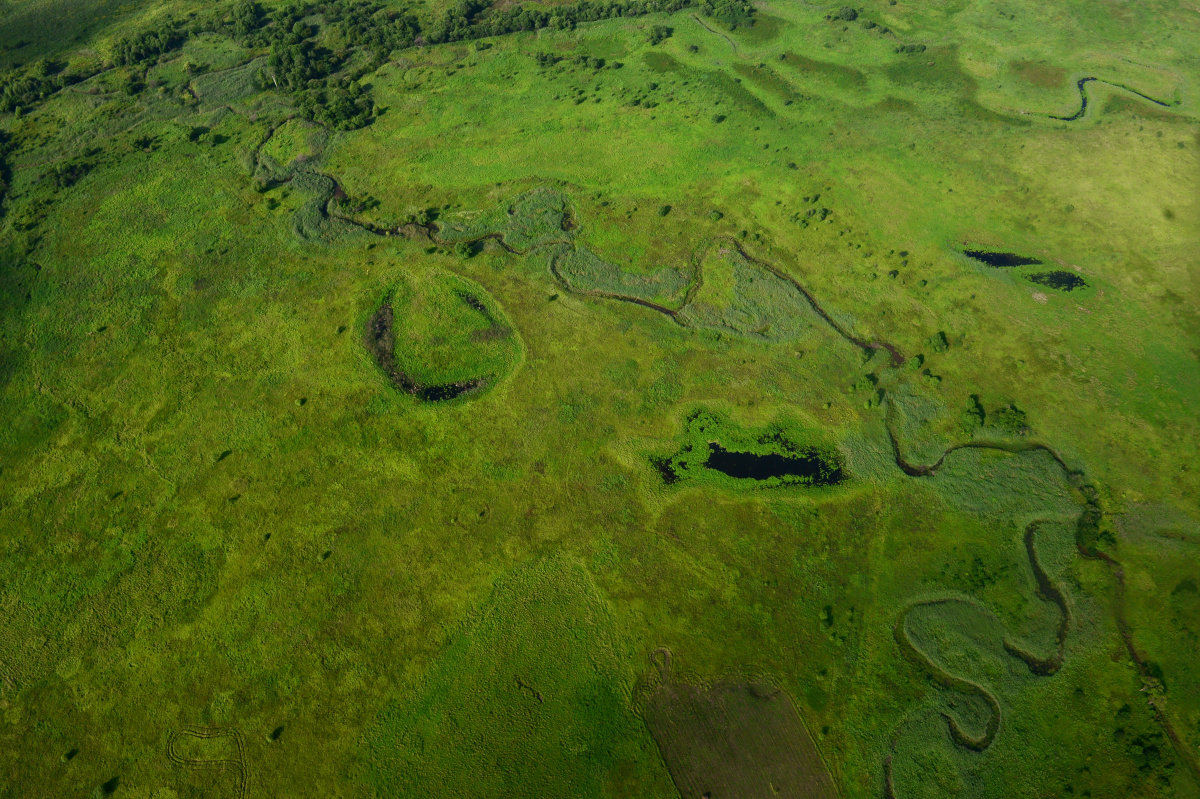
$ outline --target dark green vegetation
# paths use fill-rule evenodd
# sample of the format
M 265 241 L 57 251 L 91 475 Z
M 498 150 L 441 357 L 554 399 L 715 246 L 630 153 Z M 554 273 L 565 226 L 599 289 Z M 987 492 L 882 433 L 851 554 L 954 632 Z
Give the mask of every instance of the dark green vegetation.
M 9 0 L 0 10 L 0 796 L 784 796 L 788 795 L 1200 797 L 1199 542 L 1200 265 L 1198 44 L 1194 13 L 1185 3 L 761 4 L 720 1 L 169 3 Z

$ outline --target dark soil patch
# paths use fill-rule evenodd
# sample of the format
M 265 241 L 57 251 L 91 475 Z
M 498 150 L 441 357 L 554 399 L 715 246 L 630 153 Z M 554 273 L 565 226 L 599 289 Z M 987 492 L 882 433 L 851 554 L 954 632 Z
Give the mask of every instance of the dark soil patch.
M 365 343 L 379 367 L 386 373 L 391 381 L 400 389 L 409 392 L 414 388 L 411 379 L 396 370 L 394 359 L 394 334 L 393 330 L 394 312 L 390 300 L 386 300 L 369 320 Z
M 1032 265 L 1037 265 L 1043 263 L 1040 259 L 1018 255 L 1014 253 L 1002 252 L 994 252 L 979 250 L 962 250 L 963 254 L 986 265 L 999 268 Z
M 834 799 L 837 795 L 833 780 L 804 724 L 787 695 L 769 683 L 725 683 L 706 689 L 685 684 L 665 683 L 649 699 L 644 717 L 682 799 Z
M 1034 283 L 1061 291 L 1070 291 L 1088 287 L 1087 282 L 1081 277 L 1073 272 L 1062 270 L 1051 270 L 1053 271 L 1043 272 L 1029 275 L 1025 278 Z
M 1106 114 L 1125 114 L 1136 118 L 1160 120 L 1172 120 L 1178 117 L 1166 106 L 1160 106 L 1156 103 L 1152 105 L 1140 101 L 1144 98 L 1113 94 L 1104 104 L 1102 110 Z
M 797 482 L 813 485 L 833 485 L 841 482 L 846 478 L 840 463 L 830 456 L 814 449 L 807 450 L 795 456 L 789 456 L 776 453 L 757 454 L 749 452 L 729 451 L 714 442 L 709 444 L 710 454 L 704 466 L 735 478 L 761 480 L 780 478 L 787 482 Z
M 915 103 L 899 98 L 887 96 L 873 107 L 880 112 L 892 114 L 897 113 L 914 114 L 918 112 L 918 107 Z

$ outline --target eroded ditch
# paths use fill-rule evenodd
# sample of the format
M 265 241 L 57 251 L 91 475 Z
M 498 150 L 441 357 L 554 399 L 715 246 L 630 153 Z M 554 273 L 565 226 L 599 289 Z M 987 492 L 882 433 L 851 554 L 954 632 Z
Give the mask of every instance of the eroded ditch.
M 394 313 L 392 298 L 387 298 L 369 320 L 364 343 L 375 361 L 394 387 L 425 402 L 441 402 L 451 400 L 480 389 L 487 385 L 488 379 L 483 377 L 441 384 L 423 384 L 398 367 L 395 352 Z

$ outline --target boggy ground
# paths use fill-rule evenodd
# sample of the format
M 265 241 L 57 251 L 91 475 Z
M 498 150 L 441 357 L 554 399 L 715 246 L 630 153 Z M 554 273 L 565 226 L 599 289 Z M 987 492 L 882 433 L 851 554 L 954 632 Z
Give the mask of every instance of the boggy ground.
M 770 683 L 789 697 L 842 796 L 1009 795 L 1194 796 L 1200 715 L 1193 642 L 1197 417 L 1197 175 L 1195 25 L 1178 3 L 1122 7 L 869 4 L 845 21 L 834 7 L 773 3 L 739 29 L 689 11 L 394 52 L 367 78 L 380 111 L 370 126 L 347 133 L 301 127 L 287 95 L 253 83 L 255 50 L 209 34 L 165 55 L 128 94 L 126 69 L 108 70 L 3 120 L 6 199 L 0 248 L 0 785 L 16 795 L 388 795 L 673 796 L 678 787 L 633 699 L 654 649 L 670 647 L 681 685 Z M 428 403 L 390 384 L 363 342 L 369 319 L 407 279 L 453 274 L 506 319 L 522 351 L 495 355 L 508 374 L 468 401 Z M 566 240 L 634 276 L 690 265 L 708 243 L 725 240 L 810 294 L 805 332 L 775 337 L 758 325 L 678 325 L 657 309 L 571 290 L 551 273 L 550 252 Z M 693 409 L 716 409 L 743 433 L 788 423 L 844 457 L 847 479 L 834 486 L 745 489 L 740 478 L 664 482 L 649 457 L 675 452 Z M 566 198 L 572 223 L 522 240 L 454 236 L 452 223 L 549 187 Z M 78 52 L 20 32 L 31 52 L 100 63 L 117 36 L 164 10 L 98 5 L 78 28 L 99 33 Z M 1025 539 L 1037 521 L 1036 559 L 1071 609 L 1060 666 L 1041 676 L 1003 643 L 1043 658 L 1058 652 L 1060 608 L 1044 594 Z M 932 677 L 929 663 L 988 692 L 1003 719 L 983 752 L 955 744 L 946 713 L 972 738 L 988 730 L 989 701 Z M 1040 257 L 1043 267 L 999 270 L 963 257 L 964 247 Z M 1023 275 L 1058 270 L 1082 276 L 1087 291 L 1056 292 Z M 1080 119 L 1078 80 L 1091 75 L 1173 104 L 1166 109 L 1096 80 Z M 913 663 L 895 634 L 902 622 L 932 658 Z M 911 607 L 952 596 L 955 609 L 913 619 Z M 663 307 L 681 307 L 688 289 L 657 283 Z M 420 334 L 480 344 L 460 325 Z M 264 155 L 284 171 L 302 155 L 299 173 L 263 175 Z M 674 32 L 651 46 L 652 24 Z

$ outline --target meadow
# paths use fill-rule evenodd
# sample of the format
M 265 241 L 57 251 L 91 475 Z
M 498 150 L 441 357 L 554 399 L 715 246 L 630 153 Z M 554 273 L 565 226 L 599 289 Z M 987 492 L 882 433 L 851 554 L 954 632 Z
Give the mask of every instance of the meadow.
M 528 4 L 362 2 L 117 4 L 100 0 L 7 0 L 0 16 L 0 796 L 252 797 L 257 796 L 656 797 L 810 795 L 1200 797 L 1197 548 L 1200 544 L 1200 100 L 1200 17 L 1187 3 L 958 3 L 656 2 Z

